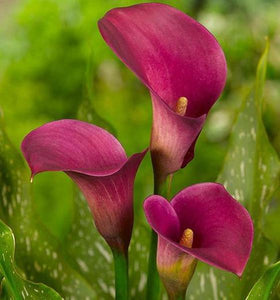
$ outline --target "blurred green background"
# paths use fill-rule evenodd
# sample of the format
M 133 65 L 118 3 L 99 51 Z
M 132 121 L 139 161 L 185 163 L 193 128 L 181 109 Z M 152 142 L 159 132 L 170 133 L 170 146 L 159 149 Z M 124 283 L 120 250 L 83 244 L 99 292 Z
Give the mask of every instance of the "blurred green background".
M 148 146 L 152 119 L 150 98 L 147 90 L 139 81 L 115 56 L 102 39 L 97 27 L 97 22 L 110 8 L 135 4 L 142 1 L 84 0 L 0 0 L 0 108 L 4 115 L 7 133 L 18 150 L 23 137 L 31 130 L 47 122 L 64 118 L 80 118 L 104 127 L 116 134 L 129 155 L 140 151 Z M 280 1 L 274 0 L 182 0 L 178 1 L 161 1 L 176 7 L 194 17 L 209 29 L 216 37 L 224 50 L 228 65 L 228 75 L 226 87 L 220 99 L 213 108 L 197 144 L 195 158 L 187 167 L 174 176 L 172 194 L 193 183 L 207 181 L 215 181 L 223 163 L 232 124 L 242 100 L 247 94 L 254 81 L 257 62 L 265 46 L 265 37 L 269 38 L 271 44 L 265 93 L 264 120 L 272 143 L 280 154 L 280 21 L 279 17 Z M 60 239 L 71 223 L 73 212 L 71 199 L 73 191 L 71 182 L 64 174 L 54 173 L 39 174 L 33 185 L 33 191 L 37 213 L 48 228 Z M 149 155 L 142 164 L 137 176 L 135 191 L 135 209 L 140 210 L 145 196 L 152 193 L 153 185 L 152 172 Z

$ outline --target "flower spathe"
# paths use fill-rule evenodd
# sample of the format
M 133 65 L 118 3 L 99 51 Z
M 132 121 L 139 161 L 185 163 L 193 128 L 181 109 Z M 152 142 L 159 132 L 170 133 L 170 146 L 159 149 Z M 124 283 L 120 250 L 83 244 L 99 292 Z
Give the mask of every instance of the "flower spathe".
M 24 139 L 22 143 L 22 152 L 30 167 L 33 176 L 41 172 L 48 171 L 63 171 L 77 184 L 87 200 L 93 216 L 97 229 L 111 247 L 126 254 L 130 240 L 133 224 L 133 188 L 135 176 L 138 168 L 146 152 L 138 153 L 127 158 L 124 149 L 115 137 L 103 129 L 91 124 L 75 120 L 59 120 L 44 125 L 30 132 Z
M 226 61 L 222 50 L 218 43 L 211 33 L 200 24 L 182 12 L 168 5 L 157 3 L 147 3 L 121 8 L 117 8 L 110 11 L 99 21 L 99 29 L 105 41 L 125 64 L 129 67 L 148 88 L 151 94 L 153 107 L 153 124 L 151 138 L 151 153 L 156 176 L 164 178 L 187 164 L 193 157 L 195 143 L 204 123 L 207 113 L 219 96 L 224 87 L 226 76 Z
M 172 291 L 176 290 L 185 291 L 195 268 L 196 259 L 200 260 L 211 265 L 224 270 L 229 271 L 241 276 L 248 261 L 252 246 L 253 236 L 253 223 L 246 209 L 229 194 L 222 185 L 215 183 L 201 183 L 186 188 L 180 192 L 169 202 L 163 197 L 156 195 L 148 197 L 144 203 L 144 208 L 147 220 L 151 226 L 157 233 L 159 237 L 157 256 L 157 262 L 158 270 L 168 291 Z

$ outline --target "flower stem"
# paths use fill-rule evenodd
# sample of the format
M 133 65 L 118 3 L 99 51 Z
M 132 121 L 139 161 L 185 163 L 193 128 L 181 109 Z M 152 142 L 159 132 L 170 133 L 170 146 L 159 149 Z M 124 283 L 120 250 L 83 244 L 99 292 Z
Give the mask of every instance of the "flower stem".
M 128 259 L 127 255 L 116 250 L 112 250 L 114 259 L 115 273 L 115 284 L 116 300 L 127 300 L 129 299 L 128 278 Z
M 175 300 L 185 300 L 185 294 L 181 294 L 183 295 L 180 295 L 173 299 Z M 170 298 L 172 299 L 174 298 Z
M 158 300 L 160 295 L 160 280 L 159 275 L 157 269 L 156 260 L 157 246 L 157 242 L 158 238 L 156 233 L 152 230 L 151 232 L 150 245 L 149 259 L 148 266 L 148 271 L 147 290 L 146 299 L 149 300 Z
M 149 256 L 148 269 L 147 290 L 146 299 L 149 300 L 158 300 L 160 297 L 160 280 L 159 275 L 157 269 L 156 259 L 157 251 L 157 242 L 158 238 L 156 233 L 152 230 L 151 234 L 150 243 L 150 249 Z M 154 194 L 165 196 L 167 192 L 166 185 L 166 180 L 162 182 L 159 182 L 155 177 L 154 184 Z
M 173 292 L 167 291 L 168 297 L 169 300 L 185 300 L 186 292 L 186 290 L 182 291 L 180 293 L 174 294 Z
M 169 200 L 171 196 L 171 188 L 173 177 L 174 174 L 170 174 L 168 177 L 168 182 L 167 191 L 166 195 L 167 193 L 167 199 Z

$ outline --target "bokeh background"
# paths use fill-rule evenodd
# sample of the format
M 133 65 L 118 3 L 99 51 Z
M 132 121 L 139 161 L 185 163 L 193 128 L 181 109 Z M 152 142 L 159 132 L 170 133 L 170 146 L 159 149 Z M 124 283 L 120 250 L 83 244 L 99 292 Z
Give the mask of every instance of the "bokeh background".
M 152 118 L 150 97 L 147 90 L 131 72 L 123 65 L 106 45 L 98 31 L 97 22 L 110 8 L 135 4 L 142 1 L 89 0 L 0 0 L 0 109 L 4 117 L 6 130 L 13 144 L 19 149 L 23 137 L 31 130 L 47 122 L 65 118 L 80 118 L 106 128 L 117 136 L 129 155 L 148 147 Z M 232 124 L 242 101 L 254 83 L 255 73 L 258 60 L 265 46 L 265 39 L 269 37 L 270 43 L 269 59 L 265 95 L 264 120 L 271 142 L 280 154 L 280 0 L 181 0 L 179 1 L 160 1 L 176 7 L 195 18 L 209 29 L 217 38 L 225 53 L 228 66 L 228 75 L 226 87 L 221 97 L 210 113 L 205 127 L 197 143 L 195 159 L 184 169 L 174 176 L 172 190 L 173 194 L 189 184 L 206 181 L 215 181 L 222 166 L 227 147 Z M 64 234 L 70 226 L 73 214 L 73 206 L 70 200 L 73 192 L 71 181 L 63 174 L 55 173 L 38 175 L 33 186 L 34 203 L 38 216 L 49 230 L 59 239 L 63 239 Z M 146 196 L 152 193 L 153 185 L 152 170 L 149 155 L 142 164 L 137 176 L 135 188 L 135 210 L 139 211 Z

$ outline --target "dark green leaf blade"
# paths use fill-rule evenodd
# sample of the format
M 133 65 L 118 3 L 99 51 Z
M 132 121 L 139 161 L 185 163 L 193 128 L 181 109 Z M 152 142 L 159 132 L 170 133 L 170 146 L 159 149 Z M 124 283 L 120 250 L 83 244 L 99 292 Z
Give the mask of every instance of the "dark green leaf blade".
M 0 243 L 1 247 L 0 252 L 0 272 L 4 277 L 2 280 L 2 288 L 1 299 L 43 299 L 63 299 L 55 291 L 48 287 L 43 284 L 36 284 L 30 281 L 26 280 L 19 275 L 14 264 L 14 260 L 15 244 L 14 236 L 11 229 L 7 226 L 0 220 Z
M 255 228 L 261 224 L 265 208 L 272 195 L 279 186 L 280 162 L 276 152 L 270 143 L 262 120 L 262 104 L 263 94 L 262 96 L 267 61 L 268 49 L 268 43 L 258 65 L 255 85 L 254 89 L 245 100 L 238 115 L 232 132 L 229 150 L 227 154 L 223 170 L 219 176 L 218 181 L 224 184 L 232 195 L 244 205 L 249 211 L 254 221 Z
M 280 282 L 280 262 L 277 262 L 279 263 L 274 264 L 268 268 L 268 269 L 255 284 L 250 292 L 247 297 L 246 300 L 265 300 L 272 299 L 274 292 L 276 292 L 276 289 Z
M 231 138 L 231 144 L 223 171 L 220 175 L 218 181 L 224 183 L 227 188 L 248 210 L 254 222 L 254 241 L 252 253 L 248 264 L 240 284 L 242 291 L 242 295 L 246 294 L 256 280 L 263 272 L 273 257 L 273 245 L 268 246 L 270 242 L 265 237 L 263 230 L 263 226 L 264 218 L 269 201 L 279 186 L 280 162 L 276 152 L 270 143 L 262 120 L 262 110 L 263 92 L 267 62 L 268 50 L 269 45 L 268 41 L 265 50 L 259 62 L 257 70 L 255 86 L 252 92 L 244 103 L 238 116 L 235 124 Z M 270 259 L 269 252 L 272 255 Z

